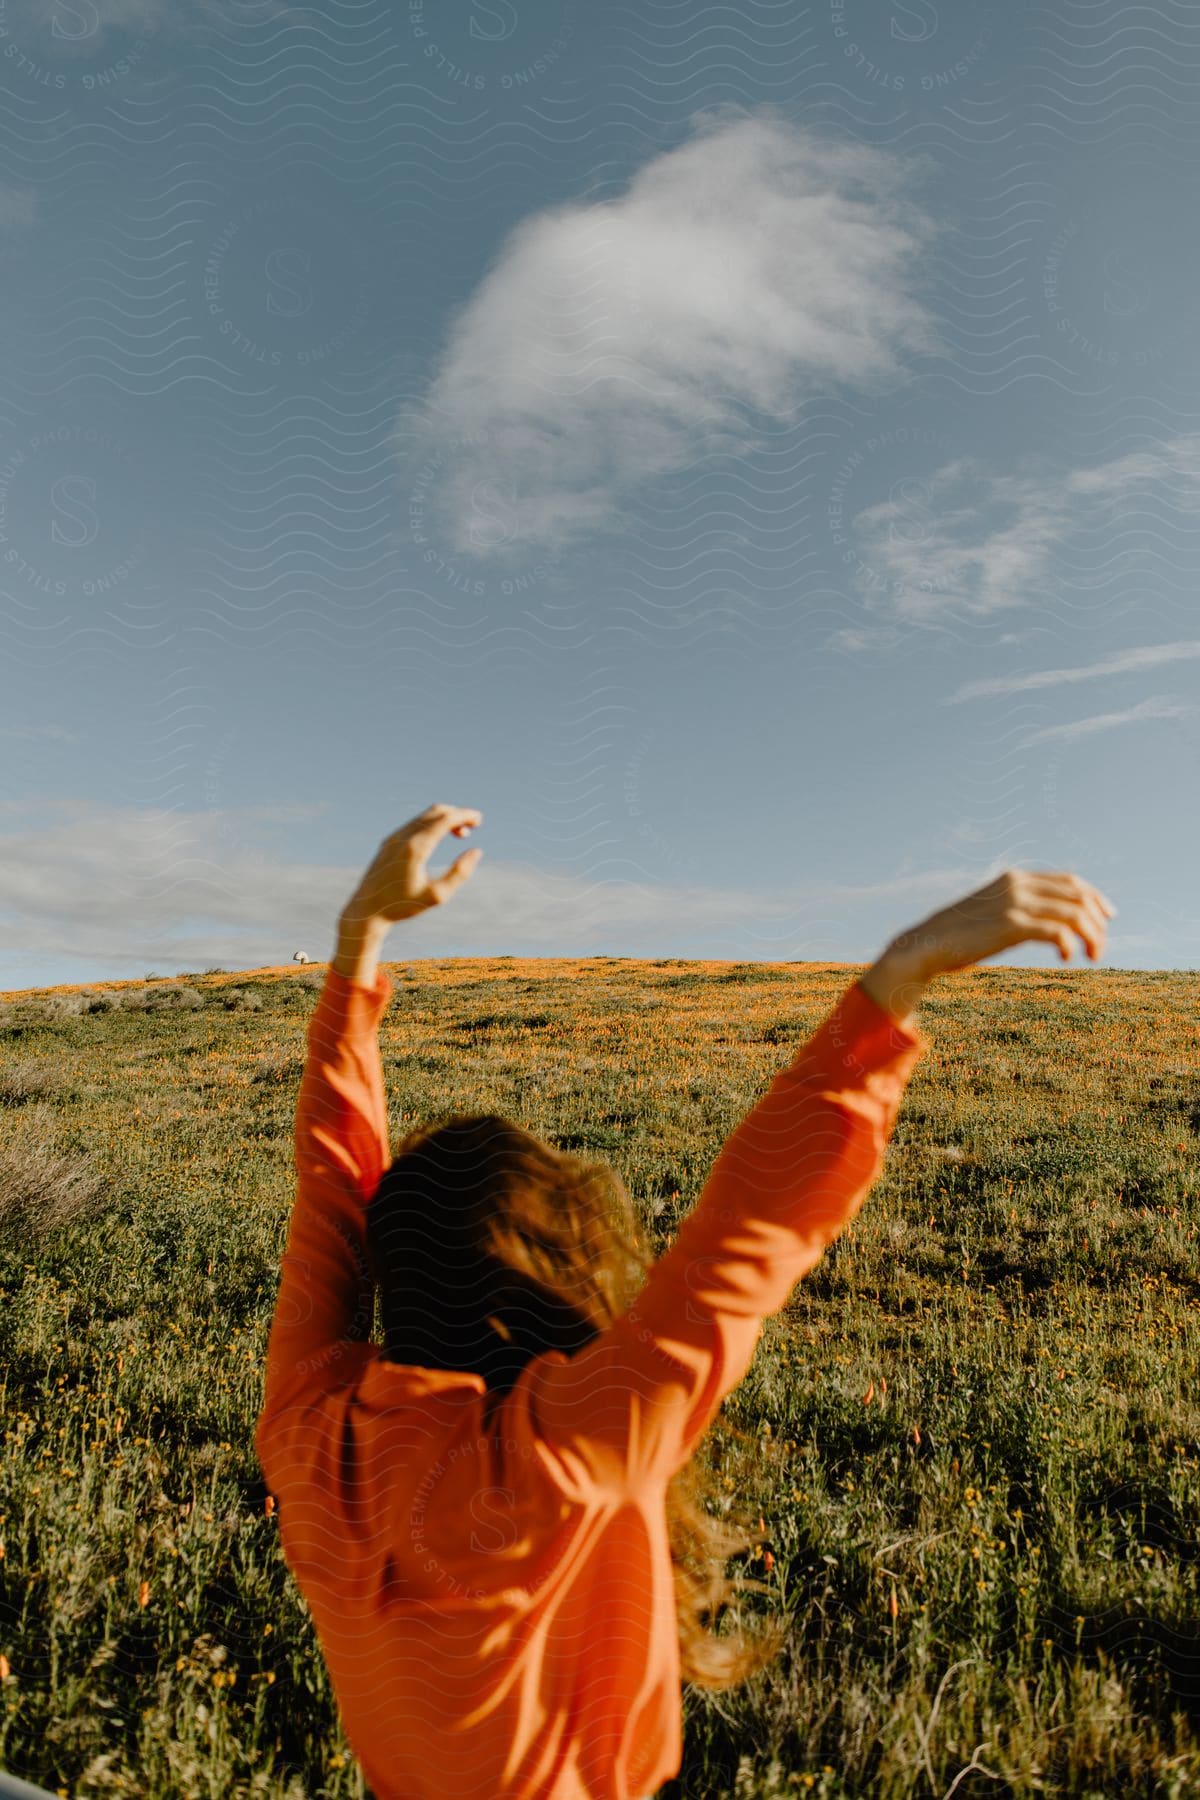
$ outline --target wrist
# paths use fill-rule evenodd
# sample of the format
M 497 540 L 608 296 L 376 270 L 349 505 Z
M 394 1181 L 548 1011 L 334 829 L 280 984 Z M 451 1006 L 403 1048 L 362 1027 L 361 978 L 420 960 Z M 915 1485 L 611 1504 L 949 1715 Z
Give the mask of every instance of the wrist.
M 336 950 L 331 965 L 345 980 L 367 987 L 373 986 L 378 973 L 379 952 L 390 923 L 375 917 L 356 917 L 352 909 L 344 912 L 338 919 Z
M 890 945 L 860 979 L 860 984 L 874 1001 L 900 1023 L 907 1023 L 922 999 L 931 977 L 923 960 L 912 946 Z
M 351 899 L 338 915 L 337 928 L 338 938 L 359 941 L 382 941 L 390 927 L 390 922 L 373 913 L 365 913 L 357 909 L 355 901 Z

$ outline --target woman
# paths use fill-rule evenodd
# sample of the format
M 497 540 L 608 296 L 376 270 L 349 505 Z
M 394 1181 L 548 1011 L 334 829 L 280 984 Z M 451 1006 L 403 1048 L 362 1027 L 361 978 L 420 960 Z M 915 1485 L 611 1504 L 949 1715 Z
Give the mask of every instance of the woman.
M 256 1449 L 278 1506 L 284 1555 L 309 1605 L 348 1735 L 378 1800 L 638 1800 L 680 1768 L 682 1678 L 720 1688 L 745 1677 L 779 1642 L 711 1637 L 703 1621 L 730 1596 L 718 1568 L 731 1543 L 698 1504 L 694 1455 L 721 1403 L 748 1370 L 762 1327 L 855 1213 L 878 1175 L 906 1083 L 927 1042 L 911 1019 L 930 980 L 1028 940 L 1053 941 L 1068 960 L 1076 933 L 1096 960 L 1113 907 L 1094 887 L 1066 873 L 1010 871 L 891 941 L 724 1144 L 698 1202 L 634 1296 L 644 1266 L 628 1195 L 614 1171 L 556 1151 L 505 1118 L 459 1116 L 409 1133 L 391 1161 L 377 1027 L 393 990 L 377 959 L 390 925 L 446 901 L 473 873 L 482 852 L 468 849 L 439 877 L 425 865 L 447 833 L 461 838 L 482 821 L 479 811 L 436 804 L 386 839 L 341 915 L 337 949 L 311 1022 L 296 1118 L 297 1193 L 271 1334 Z M 384 1344 L 370 1342 L 376 1282 L 381 1288 Z

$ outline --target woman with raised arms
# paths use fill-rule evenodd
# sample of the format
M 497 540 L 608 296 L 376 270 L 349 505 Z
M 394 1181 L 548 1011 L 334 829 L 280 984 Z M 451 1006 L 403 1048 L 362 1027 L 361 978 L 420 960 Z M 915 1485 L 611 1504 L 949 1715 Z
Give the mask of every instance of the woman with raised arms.
M 436 804 L 386 838 L 339 918 L 337 948 L 311 1021 L 295 1123 L 296 1196 L 270 1339 L 256 1450 L 279 1509 L 283 1554 L 309 1605 L 348 1737 L 379 1800 L 640 1800 L 681 1767 L 681 1680 L 728 1688 L 762 1663 L 777 1641 L 713 1635 L 703 1622 L 728 1594 L 720 1569 L 729 1539 L 698 1502 L 693 1458 L 722 1401 L 748 1372 L 762 1328 L 857 1212 L 878 1176 L 909 1077 L 928 1044 L 913 1018 L 930 981 L 1027 941 L 1050 941 L 1068 960 L 1076 937 L 1098 959 L 1113 907 L 1093 886 L 1069 873 L 1008 871 L 894 939 L 842 997 L 729 1137 L 669 1249 L 647 1269 L 629 1196 L 613 1169 L 557 1150 L 502 1116 L 454 1116 L 413 1129 L 391 1153 L 377 1029 L 394 988 L 377 959 L 391 925 L 445 902 L 473 875 L 482 852 L 469 848 L 440 876 L 426 869 L 446 835 L 462 838 L 482 822 L 479 810 Z M 385 1342 L 370 1341 L 378 1284 Z

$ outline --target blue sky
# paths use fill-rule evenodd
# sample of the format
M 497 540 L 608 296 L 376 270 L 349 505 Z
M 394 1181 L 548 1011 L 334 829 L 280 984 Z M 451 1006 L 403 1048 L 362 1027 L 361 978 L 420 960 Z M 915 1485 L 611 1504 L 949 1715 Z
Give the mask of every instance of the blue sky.
M 1183 4 L 858 4 L 586 7 L 574 0 L 291 4 L 271 0 L 0 0 L 3 381 L 0 385 L 0 988 L 328 958 L 337 911 L 382 837 L 436 799 L 483 810 L 478 875 L 446 908 L 393 931 L 386 956 L 603 955 L 869 961 L 896 931 L 1011 865 L 1076 870 L 1114 898 L 1109 965 L 1200 967 L 1197 837 L 1200 451 L 1196 337 L 1200 19 Z M 1005 960 L 1055 964 L 1048 945 Z

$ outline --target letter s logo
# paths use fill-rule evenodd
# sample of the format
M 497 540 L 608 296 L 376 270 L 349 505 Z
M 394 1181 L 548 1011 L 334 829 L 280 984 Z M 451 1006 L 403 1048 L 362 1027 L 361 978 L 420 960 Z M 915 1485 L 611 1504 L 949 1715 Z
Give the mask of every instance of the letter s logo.
M 51 489 L 51 503 L 57 513 L 70 523 L 71 529 L 64 529 L 57 517 L 51 520 L 51 538 L 54 543 L 74 548 L 82 548 L 94 542 L 99 532 L 99 519 L 94 509 L 98 485 L 93 478 L 80 476 L 67 476 L 54 482 Z
M 930 493 L 928 483 L 920 478 L 906 476 L 893 484 L 889 496 L 892 506 L 892 516 L 889 522 L 889 537 L 892 542 L 911 545 L 925 542 L 931 535 L 934 523 L 934 515 L 928 504 Z
M 473 1531 L 470 1538 L 470 1547 L 477 1553 L 494 1553 L 511 1549 L 516 1542 L 518 1533 L 512 1514 L 515 1498 L 513 1490 L 495 1487 L 482 1489 L 472 1497 L 469 1510 L 473 1521 L 486 1527 L 491 1536 L 482 1537 Z
M 52 35 L 61 39 L 79 41 L 97 34 L 100 22 L 98 10 L 94 0 L 73 0 L 73 4 L 65 0 L 56 0 L 51 27 Z
M 893 39 L 911 43 L 925 42 L 937 32 L 939 24 L 938 14 L 931 0 L 915 0 L 914 4 L 902 5 L 894 4 L 892 9 L 891 32 Z M 906 14 L 917 26 L 916 30 L 903 28 L 896 14 Z
M 474 38 L 490 42 L 500 42 L 512 36 L 518 25 L 517 9 L 509 0 L 491 0 L 491 5 L 484 5 L 481 0 L 475 0 L 469 24 L 470 35 Z M 498 29 L 486 30 L 479 24 L 480 13 L 487 15 L 498 25 Z
M 270 284 L 267 297 L 267 311 L 277 317 L 298 318 L 310 311 L 313 304 L 313 293 L 311 285 L 305 278 L 311 273 L 311 259 L 306 252 L 297 248 L 285 248 L 271 251 L 265 260 L 265 273 Z
M 490 480 L 476 484 L 472 491 L 472 508 L 468 533 L 472 544 L 479 551 L 493 551 L 510 542 L 517 536 L 518 521 L 515 487 L 510 483 Z

